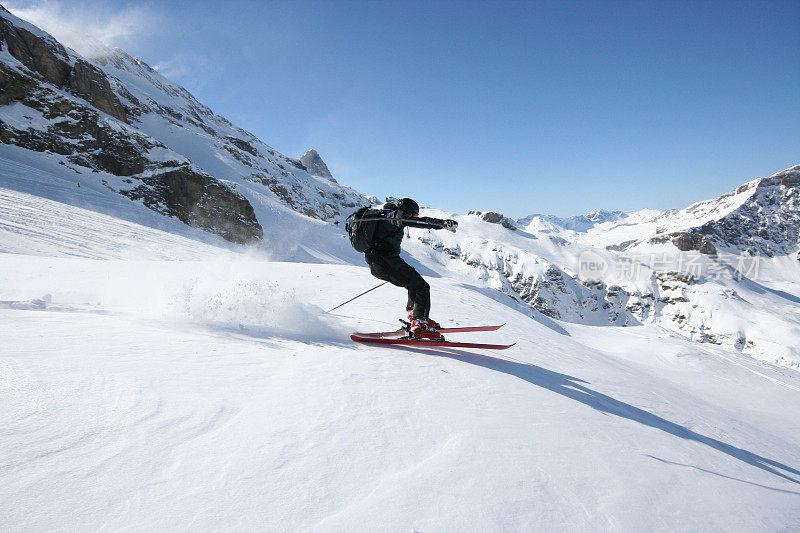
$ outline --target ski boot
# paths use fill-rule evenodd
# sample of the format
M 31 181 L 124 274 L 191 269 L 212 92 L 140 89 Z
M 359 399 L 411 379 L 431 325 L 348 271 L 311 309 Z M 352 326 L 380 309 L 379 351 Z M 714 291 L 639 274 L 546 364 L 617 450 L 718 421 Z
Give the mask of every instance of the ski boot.
M 414 320 L 413 317 L 413 309 L 409 310 L 408 311 L 408 321 L 406 322 L 401 320 L 403 323 L 408 325 L 412 324 Z M 441 325 L 437 322 L 431 319 L 428 319 L 427 322 L 430 327 L 437 329 L 441 328 Z
M 432 320 L 428 319 L 417 319 L 411 321 L 409 336 L 410 339 L 426 339 L 442 341 L 445 338 L 438 332 L 439 324 Z

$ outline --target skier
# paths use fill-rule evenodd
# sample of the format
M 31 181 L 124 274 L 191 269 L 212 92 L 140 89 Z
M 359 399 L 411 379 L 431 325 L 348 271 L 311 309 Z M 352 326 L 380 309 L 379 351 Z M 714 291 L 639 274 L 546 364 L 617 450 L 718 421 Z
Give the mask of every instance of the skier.
M 457 227 L 457 221 L 449 219 L 445 220 L 428 217 L 419 217 L 419 206 L 412 198 L 402 198 L 395 204 L 390 202 L 385 205 L 381 215 L 385 220 L 377 220 L 370 248 L 365 251 L 365 260 L 369 265 L 372 276 L 408 290 L 407 308 L 412 337 L 436 339 L 442 337 L 436 330 L 441 326 L 429 317 L 430 305 L 430 286 L 417 271 L 400 257 L 401 245 L 405 227 L 436 229 L 446 229 L 455 232 Z

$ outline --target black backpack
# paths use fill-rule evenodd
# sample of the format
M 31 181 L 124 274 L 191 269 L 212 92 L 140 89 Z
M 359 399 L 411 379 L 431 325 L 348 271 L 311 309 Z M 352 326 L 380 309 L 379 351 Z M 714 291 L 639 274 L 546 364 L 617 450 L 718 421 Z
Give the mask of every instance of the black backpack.
M 360 252 L 364 252 L 371 248 L 373 241 L 378 220 L 361 220 L 365 218 L 383 218 L 381 210 L 372 209 L 368 206 L 364 206 L 348 216 L 345 222 L 345 228 L 349 236 L 351 244 L 356 251 Z

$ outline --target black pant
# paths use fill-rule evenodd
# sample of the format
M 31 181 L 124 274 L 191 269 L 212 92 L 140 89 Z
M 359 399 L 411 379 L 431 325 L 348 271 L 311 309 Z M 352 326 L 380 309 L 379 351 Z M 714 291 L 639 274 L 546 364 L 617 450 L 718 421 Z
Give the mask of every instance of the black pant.
M 365 258 L 370 267 L 371 274 L 379 279 L 390 282 L 394 285 L 406 288 L 408 292 L 407 310 L 413 309 L 413 319 L 428 319 L 430 308 L 430 286 L 414 268 L 409 265 L 398 255 L 386 255 L 367 252 Z

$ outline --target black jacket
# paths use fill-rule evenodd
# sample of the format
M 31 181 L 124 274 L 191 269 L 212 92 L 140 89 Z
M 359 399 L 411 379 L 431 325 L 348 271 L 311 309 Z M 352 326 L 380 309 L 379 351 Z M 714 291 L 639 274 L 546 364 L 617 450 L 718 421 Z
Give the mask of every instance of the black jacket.
M 439 229 L 444 225 L 444 220 L 430 217 L 414 217 L 413 222 L 407 221 L 408 217 L 401 218 L 398 211 L 393 211 L 385 215 L 386 220 L 376 221 L 376 225 L 372 247 L 367 251 L 375 254 L 384 255 L 398 255 L 401 250 L 401 244 L 404 234 L 404 228 L 409 227 Z

